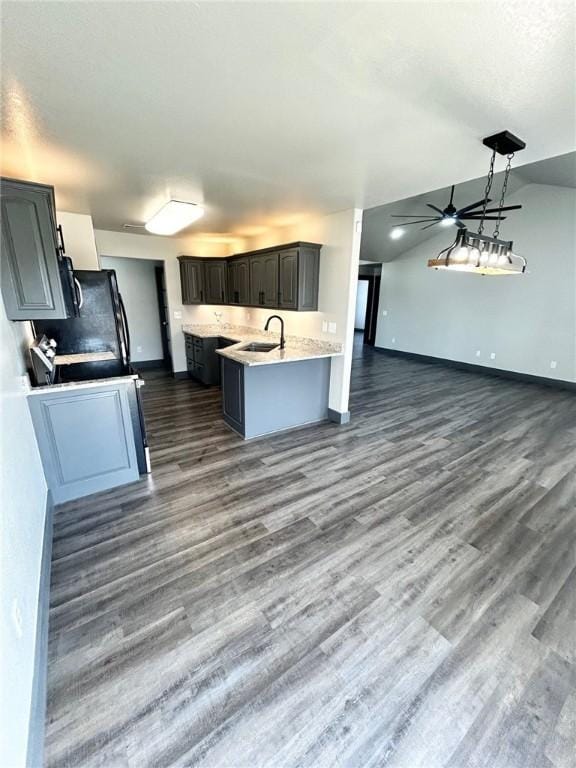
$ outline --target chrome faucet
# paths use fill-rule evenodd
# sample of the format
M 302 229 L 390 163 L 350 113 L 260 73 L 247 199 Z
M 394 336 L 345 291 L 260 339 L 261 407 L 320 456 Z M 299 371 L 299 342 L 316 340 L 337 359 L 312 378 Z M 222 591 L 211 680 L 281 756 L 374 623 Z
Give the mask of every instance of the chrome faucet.
M 280 345 L 280 349 L 285 349 L 284 322 L 282 318 L 278 315 L 272 315 L 267 319 L 264 330 L 268 331 L 269 324 L 271 320 L 276 319 L 280 320 L 281 326 Z

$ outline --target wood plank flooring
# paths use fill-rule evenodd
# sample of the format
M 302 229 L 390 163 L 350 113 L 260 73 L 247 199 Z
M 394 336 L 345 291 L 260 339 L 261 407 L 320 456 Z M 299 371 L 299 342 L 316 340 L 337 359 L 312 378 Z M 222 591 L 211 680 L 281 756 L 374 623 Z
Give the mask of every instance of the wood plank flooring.
M 261 768 L 375 768 L 569 768 L 576 753 L 576 397 L 571 393 L 386 356 L 358 347 L 354 359 L 350 425 L 317 425 L 244 443 L 220 419 L 219 391 L 149 373 L 144 398 L 154 470 L 150 479 L 59 507 L 56 513 L 52 573 L 46 761 L 47 766 Z

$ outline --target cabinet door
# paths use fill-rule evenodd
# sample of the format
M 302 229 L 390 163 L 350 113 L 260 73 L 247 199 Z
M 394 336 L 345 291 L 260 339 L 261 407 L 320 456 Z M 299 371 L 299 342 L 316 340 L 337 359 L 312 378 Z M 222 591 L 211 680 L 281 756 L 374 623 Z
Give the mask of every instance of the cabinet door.
M 245 417 L 244 406 L 244 366 L 227 358 L 222 358 L 222 395 L 223 415 L 226 422 L 231 426 L 242 434 L 244 434 L 244 421 Z
M 47 482 L 55 501 L 59 503 L 137 480 L 139 473 L 127 388 L 136 386 L 134 381 L 83 388 L 42 392 L 28 397 L 31 412 Z
M 250 270 L 249 258 L 239 258 L 237 259 L 231 259 L 228 263 L 228 303 L 233 304 L 247 305 L 250 304 L 250 282 L 249 278 Z
M 64 319 L 68 316 L 61 276 L 60 256 L 56 238 L 54 196 L 53 187 L 2 179 L 1 185 L 2 253 L 1 263 L 2 291 L 7 315 L 10 320 Z
M 226 261 L 207 259 L 204 264 L 205 296 L 204 303 L 211 304 L 224 304 L 226 301 Z
M 279 260 L 278 253 L 272 253 L 270 254 L 265 254 L 263 258 L 264 266 L 264 283 L 263 287 L 264 293 L 264 306 L 269 307 L 279 307 L 279 298 L 278 294 L 279 290 L 278 267 Z
M 250 304 L 257 306 L 264 306 L 264 299 L 265 295 L 264 286 L 264 280 L 265 268 L 264 261 L 261 255 L 250 256 Z
M 182 304 L 196 304 L 203 303 L 204 297 L 204 265 L 201 260 L 191 259 L 180 259 L 182 298 Z
M 278 295 L 280 308 L 289 309 L 298 309 L 298 249 L 290 249 L 279 253 L 279 284 Z
M 305 311 L 314 311 L 318 309 L 319 277 L 320 252 L 318 247 L 304 246 L 299 249 L 298 258 L 297 299 L 297 309 Z

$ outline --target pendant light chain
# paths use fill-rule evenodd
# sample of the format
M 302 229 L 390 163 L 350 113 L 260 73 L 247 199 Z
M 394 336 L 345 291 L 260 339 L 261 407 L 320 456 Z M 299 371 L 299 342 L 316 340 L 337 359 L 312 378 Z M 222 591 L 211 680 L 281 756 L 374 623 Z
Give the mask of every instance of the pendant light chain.
M 484 221 L 488 204 L 488 197 L 492 187 L 494 172 L 494 166 L 497 148 L 495 147 L 492 154 L 490 164 L 484 195 L 484 201 L 481 218 L 478 229 L 478 234 L 482 234 L 484 227 Z
M 499 205 L 498 216 L 493 236 L 498 239 L 500 224 L 501 224 L 502 210 L 503 207 L 509 179 L 509 177 L 511 170 L 511 163 L 515 153 L 507 154 L 507 162 L 500 201 L 499 200 Z

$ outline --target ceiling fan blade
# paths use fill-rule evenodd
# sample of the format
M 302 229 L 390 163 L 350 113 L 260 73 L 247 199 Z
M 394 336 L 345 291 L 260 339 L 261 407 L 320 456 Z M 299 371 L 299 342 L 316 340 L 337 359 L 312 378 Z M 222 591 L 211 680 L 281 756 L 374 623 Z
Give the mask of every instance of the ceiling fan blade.
M 426 223 L 432 222 L 435 223 L 441 219 L 437 219 L 433 220 L 432 218 L 425 218 L 427 219 L 423 219 L 416 221 L 406 222 L 402 224 L 398 224 L 399 227 L 404 226 L 408 226 L 413 224 Z
M 444 211 L 436 206 L 432 204 L 427 203 L 426 205 L 436 211 L 443 216 L 444 216 Z
M 483 217 L 481 215 L 477 216 L 467 215 L 469 216 L 464 216 L 458 217 L 462 220 L 477 221 L 481 221 Z M 487 216 L 483 218 L 486 221 L 498 221 L 499 217 L 493 216 Z M 505 221 L 506 217 L 500 217 L 501 221 Z
M 392 217 L 399 218 L 415 218 L 429 215 L 424 212 L 425 213 L 419 214 L 405 214 L 407 215 L 397 214 L 398 215 L 393 214 L 389 215 Z
M 466 213 L 474 208 L 475 208 L 484 204 L 485 200 L 483 199 L 460 209 L 457 211 L 457 215 L 459 214 Z M 490 203 L 491 199 L 487 198 L 485 202 Z
M 455 218 L 454 221 L 455 225 L 459 228 L 461 229 L 465 229 L 466 227 L 465 225 L 461 223 L 461 221 Z
M 422 230 L 422 231 L 431 227 L 437 224 L 442 220 L 439 219 L 437 220 L 436 220 L 426 226 L 421 228 Z
M 520 209 L 522 208 L 522 205 L 515 205 L 511 206 L 506 206 L 501 209 L 496 208 L 488 209 L 487 209 L 486 213 L 496 213 L 500 210 L 502 211 L 506 211 Z

